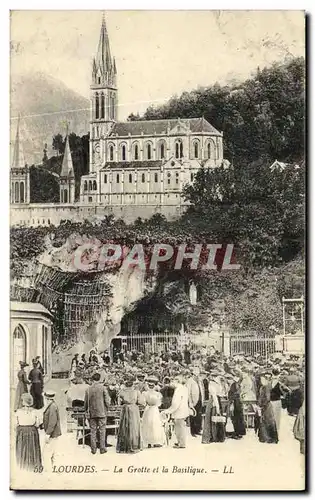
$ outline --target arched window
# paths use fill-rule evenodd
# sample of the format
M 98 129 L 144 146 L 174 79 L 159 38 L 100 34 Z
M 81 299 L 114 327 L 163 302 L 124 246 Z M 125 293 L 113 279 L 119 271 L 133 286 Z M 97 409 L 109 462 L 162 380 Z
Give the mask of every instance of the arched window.
M 23 203 L 24 203 L 25 199 L 24 198 L 24 182 L 20 182 L 20 202 Z
M 101 107 L 100 118 L 105 118 L 105 100 L 104 93 L 101 93 Z
M 147 143 L 146 146 L 146 158 L 147 160 L 151 160 L 152 158 L 152 145 L 149 143 Z
M 160 158 L 163 159 L 165 158 L 165 145 L 163 141 L 160 145 Z
M 129 174 L 129 183 L 132 183 L 132 174 Z
M 89 182 L 89 191 L 92 191 L 93 187 L 91 179 Z
M 216 148 L 215 144 L 213 140 L 209 140 L 207 143 L 206 150 L 206 158 L 209 159 L 216 159 Z
M 157 148 L 158 154 L 158 159 L 163 159 L 165 158 L 166 148 L 166 144 L 164 140 L 161 140 L 158 144 L 158 150 Z
M 112 161 L 113 161 L 114 157 L 114 149 L 113 145 L 110 145 L 109 148 L 109 160 Z
M 84 191 L 87 191 L 88 187 L 88 185 L 87 181 L 84 181 Z
M 99 119 L 99 96 L 97 92 L 95 95 L 95 118 L 98 119 Z
M 167 184 L 170 185 L 171 179 L 171 174 L 172 173 L 168 172 L 167 177 Z
M 93 190 L 96 191 L 97 189 L 97 183 L 95 179 L 93 182 Z
M 116 175 L 116 181 L 118 185 L 120 181 L 119 174 Z
M 158 181 L 158 175 L 156 172 L 154 177 L 155 179 L 156 184 Z
M 68 191 L 66 188 L 64 191 L 64 203 L 68 203 Z
M 194 151 L 194 158 L 199 158 L 199 145 L 198 141 L 195 141 L 193 145 Z
M 26 362 L 27 350 L 27 343 L 26 334 L 24 328 L 19 324 L 15 329 L 13 333 L 13 361 L 14 381 L 16 380 L 17 374 L 20 369 L 19 361 Z
M 175 181 L 177 185 L 179 182 L 179 174 L 180 173 L 176 172 Z
M 19 203 L 19 183 L 17 182 L 15 182 L 15 203 Z
M 122 145 L 121 146 L 121 159 L 122 161 L 126 161 L 126 145 L 124 144 Z
M 104 174 L 104 183 L 107 184 L 107 174 Z
M 139 148 L 138 144 L 135 144 L 134 147 L 134 152 L 133 156 L 134 160 L 139 160 Z
M 195 181 L 194 180 L 194 174 L 192 173 L 191 172 L 190 177 L 191 182 Z
M 180 139 L 176 141 L 175 148 L 175 156 L 178 160 L 179 159 L 183 157 L 183 144 L 181 140 Z
M 142 183 L 146 182 L 145 181 L 145 175 L 146 174 L 142 173 Z

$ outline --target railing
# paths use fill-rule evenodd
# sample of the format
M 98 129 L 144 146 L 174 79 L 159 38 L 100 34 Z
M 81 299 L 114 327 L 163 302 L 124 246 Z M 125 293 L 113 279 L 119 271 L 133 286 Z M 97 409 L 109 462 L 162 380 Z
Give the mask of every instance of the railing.
M 242 354 L 247 355 L 253 356 L 257 354 L 262 356 L 267 359 L 276 351 L 275 339 L 273 336 L 267 335 L 260 336 L 260 335 L 254 332 L 246 332 L 242 333 L 240 332 L 230 337 L 230 354 L 231 356 L 242 353 Z

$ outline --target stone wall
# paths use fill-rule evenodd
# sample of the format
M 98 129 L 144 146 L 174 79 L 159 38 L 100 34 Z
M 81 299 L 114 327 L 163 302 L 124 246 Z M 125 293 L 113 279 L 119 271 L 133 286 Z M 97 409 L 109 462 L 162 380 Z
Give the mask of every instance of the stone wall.
M 31 227 L 55 225 L 59 225 L 62 220 L 70 220 L 75 222 L 79 222 L 93 217 L 100 218 L 111 214 L 117 219 L 121 218 L 128 224 L 134 222 L 139 216 L 143 219 L 148 218 L 157 213 L 161 213 L 169 220 L 178 218 L 186 209 L 185 205 L 154 205 L 147 204 L 134 206 L 114 205 L 109 206 L 101 205 L 89 206 L 76 204 L 72 205 L 52 204 L 29 204 L 19 205 L 15 204 L 10 206 L 10 220 L 11 226 L 19 226 Z

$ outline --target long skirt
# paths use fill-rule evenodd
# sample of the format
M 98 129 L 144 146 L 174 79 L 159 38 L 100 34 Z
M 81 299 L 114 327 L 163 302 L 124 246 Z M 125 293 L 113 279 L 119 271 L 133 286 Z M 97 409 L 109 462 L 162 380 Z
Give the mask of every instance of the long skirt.
M 246 429 L 244 416 L 243 405 L 242 401 L 238 400 L 234 400 L 234 411 L 232 416 L 231 414 L 231 419 L 233 424 L 235 437 L 236 436 L 242 436 L 246 435 Z
M 142 430 L 143 446 L 146 447 L 150 444 L 151 445 L 162 445 L 164 441 L 164 433 L 162 424 L 159 410 L 157 406 L 147 406 L 144 411 L 142 419 Z
M 300 442 L 300 453 L 305 454 L 305 415 L 303 405 L 300 409 L 295 421 L 293 428 L 293 432 L 295 439 L 299 440 Z
M 37 469 L 42 466 L 42 462 L 40 446 L 39 436 L 37 428 L 33 424 L 28 426 L 18 426 L 16 433 L 16 457 L 17 465 L 22 469 L 34 472 L 41 472 Z
M 278 435 L 276 422 L 273 409 L 271 402 L 269 402 L 262 410 L 260 420 L 258 434 L 259 441 L 265 443 L 278 443 Z
M 282 405 L 281 400 L 277 400 L 275 401 L 271 401 L 272 406 L 276 423 L 278 435 L 279 437 L 280 425 L 281 417 Z
M 33 407 L 36 409 L 41 409 L 44 405 L 43 397 L 42 392 L 42 384 L 40 383 L 32 383 L 30 391 L 31 396 L 32 394 L 33 400 Z
M 140 415 L 138 406 L 134 404 L 126 404 L 123 405 L 121 414 L 117 440 L 116 451 L 119 453 L 132 453 L 138 451 L 142 448 L 142 444 L 140 424 Z
M 14 411 L 15 410 L 22 408 L 22 394 L 23 394 L 28 392 L 27 387 L 25 383 L 21 381 L 19 381 L 17 385 L 15 397 Z
M 225 423 L 213 422 L 212 417 L 217 415 L 216 409 L 213 405 L 212 398 L 210 398 L 206 406 L 205 416 L 202 437 L 202 444 L 208 444 L 214 442 L 225 442 Z

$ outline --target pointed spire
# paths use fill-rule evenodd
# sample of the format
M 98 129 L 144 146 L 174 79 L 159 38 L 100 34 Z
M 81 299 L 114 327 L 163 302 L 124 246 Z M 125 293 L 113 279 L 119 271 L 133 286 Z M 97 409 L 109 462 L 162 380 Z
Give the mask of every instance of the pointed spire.
M 67 131 L 65 148 L 60 177 L 67 178 L 74 178 L 74 172 L 71 153 L 69 142 L 68 127 L 68 123 L 67 126 Z
M 106 72 L 110 72 L 112 68 L 112 60 L 110 50 L 109 39 L 107 31 L 106 23 L 105 19 L 105 15 L 103 12 L 101 30 L 96 59 L 96 62 L 98 69 L 99 67 L 103 76 Z
M 115 58 L 115 57 L 113 57 L 113 69 L 115 76 L 117 73 L 116 65 Z
M 20 136 L 20 115 L 19 113 L 17 125 L 16 136 L 14 147 L 13 155 L 12 168 L 19 168 L 21 169 L 25 167 L 25 161 L 24 156 L 23 145 Z

